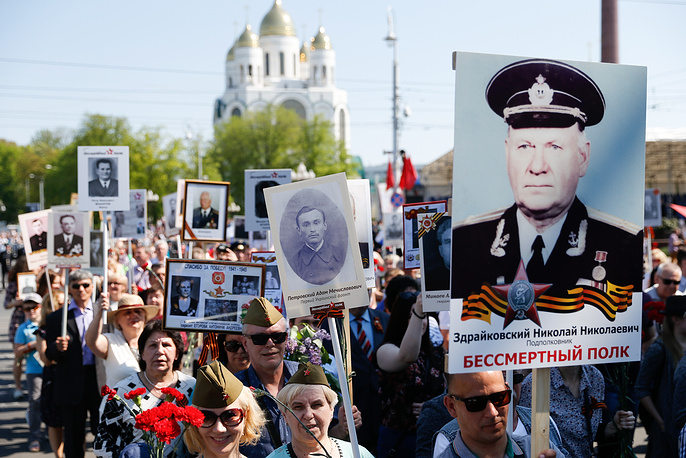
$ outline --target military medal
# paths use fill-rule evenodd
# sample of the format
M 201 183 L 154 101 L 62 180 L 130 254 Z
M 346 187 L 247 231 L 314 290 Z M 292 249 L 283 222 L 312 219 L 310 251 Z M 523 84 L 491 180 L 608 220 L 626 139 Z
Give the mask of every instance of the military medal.
M 602 267 L 601 263 L 607 260 L 607 251 L 596 251 L 596 255 L 594 260 L 600 264 L 592 269 L 592 276 L 595 281 L 600 282 L 604 280 L 606 276 L 606 268 Z

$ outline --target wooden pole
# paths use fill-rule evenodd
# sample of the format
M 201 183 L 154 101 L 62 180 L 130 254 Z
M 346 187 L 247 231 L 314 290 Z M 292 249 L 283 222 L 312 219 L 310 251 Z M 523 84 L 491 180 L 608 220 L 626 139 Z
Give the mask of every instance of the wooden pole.
M 550 368 L 533 369 L 532 392 L 532 418 L 531 441 L 531 458 L 537 458 L 542 451 L 550 448 L 549 443 L 549 426 L 550 382 Z

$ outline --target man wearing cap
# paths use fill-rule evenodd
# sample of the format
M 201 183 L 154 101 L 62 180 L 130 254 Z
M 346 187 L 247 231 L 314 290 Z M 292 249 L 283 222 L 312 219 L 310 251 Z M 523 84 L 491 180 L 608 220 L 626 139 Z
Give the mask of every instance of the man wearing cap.
M 640 286 L 642 242 L 641 227 L 585 206 L 575 194 L 580 178 L 586 174 L 590 163 L 590 144 L 585 134 L 585 128 L 599 123 L 603 117 L 605 106 L 604 97 L 595 82 L 579 70 L 567 64 L 548 60 L 538 59 L 516 62 L 500 70 L 491 80 L 486 90 L 486 96 L 491 109 L 508 123 L 508 135 L 505 141 L 506 167 L 515 202 L 510 208 L 495 210 L 458 223 L 453 230 L 452 297 L 466 298 L 479 292 L 483 283 L 491 285 L 512 284 L 522 264 L 529 282 L 553 284 L 544 294 L 552 296 L 566 296 L 569 289 L 577 285 L 586 285 L 607 291 L 608 284 L 637 290 Z
M 29 431 L 29 452 L 40 452 L 41 426 L 40 405 L 43 365 L 36 350 L 36 338 L 35 333 L 38 329 L 38 324 L 41 314 L 41 296 L 35 293 L 28 293 L 22 304 L 25 320 L 17 329 L 14 340 L 14 353 L 19 361 L 22 357 L 27 359 L 25 372 L 29 398 L 27 416 Z
M 96 431 L 99 415 L 100 393 L 97 385 L 94 355 L 85 342 L 85 334 L 93 318 L 93 306 L 91 299 L 93 288 L 93 274 L 84 270 L 77 270 L 69 273 L 69 291 L 73 299 L 66 306 L 68 311 L 66 336 L 62 336 L 61 325 L 64 310 L 59 310 L 48 315 L 46 322 L 46 356 L 57 363 L 54 386 L 56 395 L 55 400 L 62 414 L 64 425 L 64 447 L 65 457 L 84 457 L 84 449 L 86 417 L 90 412 L 91 431 Z
M 260 297 L 252 300 L 243 321 L 243 345 L 250 357 L 251 365 L 248 369 L 239 372 L 236 376 L 245 386 L 257 388 L 267 391 L 275 397 L 298 368 L 298 363 L 293 361 L 284 361 L 284 357 L 287 336 L 285 319 L 267 299 Z M 265 457 L 277 448 L 291 441 L 291 434 L 276 403 L 267 397 L 259 397 L 258 402 L 265 413 L 267 423 L 262 429 L 262 435 L 259 442 L 252 446 L 241 446 L 241 454 L 251 457 Z

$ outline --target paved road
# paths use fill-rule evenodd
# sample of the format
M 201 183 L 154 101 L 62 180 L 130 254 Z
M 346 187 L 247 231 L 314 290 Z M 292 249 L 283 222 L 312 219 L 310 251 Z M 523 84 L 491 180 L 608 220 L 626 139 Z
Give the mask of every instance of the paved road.
M 53 456 L 47 439 L 43 441 L 41 452 L 35 453 L 28 452 L 28 429 L 25 418 L 27 404 L 25 400 L 15 401 L 12 396 L 14 385 L 12 379 L 11 368 L 13 361 L 12 347 L 8 341 L 7 332 L 11 311 L 0 307 L 0 457 L 27 458 L 32 457 L 36 458 Z M 643 428 L 639 427 L 636 432 L 635 441 L 635 450 L 638 458 L 645 458 L 646 435 Z M 88 435 L 88 450 L 85 458 L 94 458 L 91 447 L 92 436 Z M 4 303 L 4 292 L 0 292 L 0 303 Z

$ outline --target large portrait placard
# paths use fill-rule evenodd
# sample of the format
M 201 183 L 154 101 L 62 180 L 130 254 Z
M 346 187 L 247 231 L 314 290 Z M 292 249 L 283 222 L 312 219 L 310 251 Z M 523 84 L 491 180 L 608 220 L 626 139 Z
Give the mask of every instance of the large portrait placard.
M 641 298 L 646 96 L 646 69 L 642 67 L 464 53 L 456 53 L 455 140 L 453 175 L 450 372 L 547 367 L 640 360 L 641 353 Z
M 18 215 L 22 238 L 25 242 L 24 245 L 29 269 L 33 270 L 41 267 L 47 265 L 48 259 L 48 246 L 49 230 L 48 215 L 51 210 L 44 210 L 42 211 L 27 213 Z
M 420 263 L 421 253 L 418 234 L 419 226 L 418 215 L 427 214 L 445 213 L 447 209 L 447 201 L 436 201 L 430 202 L 406 204 L 402 207 L 404 262 L 403 267 L 406 269 L 415 269 L 420 268 Z
M 423 213 L 418 215 L 419 228 L 418 232 L 420 251 L 422 297 L 423 301 L 423 310 L 429 312 L 450 310 L 450 280 L 451 246 L 451 217 L 444 213 Z
M 167 258 L 166 271 L 164 328 L 188 331 L 242 332 L 242 319 L 251 300 L 264 295 L 264 279 L 265 265 L 209 261 L 195 261 Z
M 371 288 L 375 287 L 375 279 L 373 251 L 374 246 L 373 239 L 370 187 L 370 183 L 368 179 L 348 179 L 348 189 L 350 197 L 353 214 L 353 219 L 361 256 L 363 270 L 365 277 L 367 288 Z
M 264 189 L 291 182 L 292 172 L 290 169 L 267 169 L 263 170 L 245 170 L 245 226 L 247 231 L 262 231 L 270 229 L 269 221 L 264 193 Z
M 369 304 L 359 248 L 353 222 L 352 212 L 345 174 L 341 173 L 265 189 L 268 210 L 286 308 L 288 316 L 292 318 L 314 314 L 319 308 L 333 304 L 339 307 L 352 308 Z
M 129 189 L 129 146 L 80 146 L 77 148 L 78 160 L 78 210 L 83 211 L 125 211 L 129 209 L 128 193 Z
M 84 212 L 65 210 L 56 210 L 54 206 L 48 214 L 48 226 L 50 230 L 48 237 L 48 267 L 53 268 L 89 268 L 90 243 L 89 214 Z
M 225 241 L 227 215 L 227 208 L 229 196 L 229 182 L 218 182 L 185 180 L 184 211 L 182 237 L 183 241 Z
M 129 199 L 129 209 L 125 211 L 115 211 L 113 222 L 113 237 L 118 238 L 141 238 L 145 237 L 146 224 L 147 218 L 147 191 L 144 189 L 136 189 L 128 191 Z

